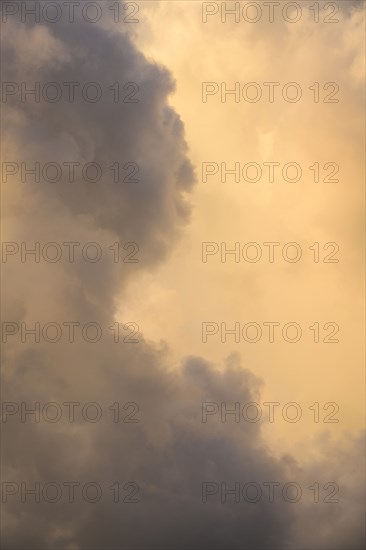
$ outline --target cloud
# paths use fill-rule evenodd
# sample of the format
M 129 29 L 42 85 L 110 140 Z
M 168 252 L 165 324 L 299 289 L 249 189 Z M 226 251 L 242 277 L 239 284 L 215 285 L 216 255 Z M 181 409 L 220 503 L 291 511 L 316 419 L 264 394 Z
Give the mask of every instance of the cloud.
M 89 263 L 78 254 L 75 262 L 35 262 L 9 258 L 4 267 L 5 284 L 4 319 L 33 326 L 35 322 L 97 322 L 103 329 L 103 338 L 93 345 L 77 337 L 73 344 L 62 339 L 59 343 L 20 341 L 19 334 L 11 337 L 4 351 L 3 394 L 6 401 L 33 403 L 97 402 L 103 406 L 103 418 L 96 424 L 79 417 L 71 424 L 64 415 L 59 423 L 31 420 L 20 422 L 17 414 L 4 423 L 3 480 L 26 484 L 73 481 L 101 483 L 104 498 L 94 505 L 77 498 L 75 503 L 61 502 L 20 503 L 19 496 L 9 498 L 4 507 L 3 539 L 6 550 L 119 548 L 129 549 L 250 549 L 305 548 L 300 537 L 307 536 L 314 548 L 333 548 L 336 540 L 346 541 L 349 548 L 360 548 L 359 522 L 351 523 L 353 530 L 339 540 L 336 528 L 340 506 L 335 505 L 336 513 L 314 514 L 314 507 L 277 500 L 273 504 L 264 497 L 257 503 L 222 501 L 216 497 L 203 504 L 201 494 L 203 482 L 234 484 L 251 482 L 306 483 L 329 474 L 322 463 L 304 473 L 293 457 L 272 457 L 258 424 L 201 422 L 201 401 L 260 401 L 261 381 L 245 368 L 238 357 L 230 355 L 222 369 L 198 357 L 187 357 L 179 370 L 170 370 L 168 351 L 139 337 L 139 343 L 115 342 L 109 326 L 114 322 L 117 294 L 124 296 L 140 271 L 152 270 L 168 255 L 189 220 L 189 193 L 195 180 L 187 149 L 182 121 L 167 103 L 175 84 L 167 70 L 143 58 L 127 33 L 81 22 L 71 25 L 61 22 L 55 25 L 9 24 L 4 33 L 4 52 L 8 62 L 4 80 L 15 82 L 98 82 L 106 95 L 101 102 L 22 102 L 13 96 L 4 108 L 5 158 L 7 162 L 65 162 L 98 163 L 109 175 L 96 185 L 78 178 L 71 184 L 64 173 L 59 182 L 21 182 L 20 172 L 4 189 L 6 212 L 4 231 L 6 242 L 97 242 L 105 253 L 99 262 Z M 116 162 L 137 162 L 140 182 L 130 184 L 115 184 L 107 167 Z M 108 90 L 115 81 L 137 83 L 140 102 L 115 104 Z M 116 481 L 138 483 L 140 501 L 134 504 L 114 503 L 111 484 Z M 116 264 L 108 250 L 115 243 L 137 242 L 140 262 Z M 140 423 L 112 423 L 112 403 L 137 403 Z M 351 509 L 359 495 L 359 478 L 345 479 Z M 347 464 L 348 451 L 333 454 L 335 464 Z M 310 520 L 316 541 L 302 529 Z M 331 475 L 340 473 L 336 465 Z

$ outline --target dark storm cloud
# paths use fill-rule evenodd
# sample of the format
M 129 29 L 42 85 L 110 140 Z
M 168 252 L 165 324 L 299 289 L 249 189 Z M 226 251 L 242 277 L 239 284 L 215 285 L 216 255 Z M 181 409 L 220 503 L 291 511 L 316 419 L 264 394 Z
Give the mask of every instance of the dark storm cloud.
M 57 83 L 65 93 L 56 104 L 42 99 L 37 104 L 30 95 L 24 102 L 19 101 L 21 95 L 9 96 L 3 107 L 4 114 L 3 129 L 6 136 L 7 162 L 25 163 L 28 169 L 36 164 L 78 162 L 82 166 L 92 161 L 102 167 L 103 175 L 99 182 L 92 183 L 77 175 L 74 182 L 70 183 L 67 169 L 63 168 L 62 179 L 55 183 L 43 182 L 36 184 L 30 175 L 20 189 L 20 178 L 9 178 L 5 191 L 10 193 L 8 212 L 12 215 L 11 194 L 18 193 L 15 208 L 23 223 L 13 238 L 7 233 L 7 240 L 34 242 L 94 241 L 103 245 L 104 252 L 115 242 L 125 243 L 134 242 L 139 248 L 139 263 L 133 266 L 133 275 L 141 267 L 145 268 L 163 258 L 171 247 L 189 213 L 185 195 L 190 189 L 194 180 L 192 167 L 186 155 L 182 121 L 167 104 L 166 99 L 175 86 L 167 70 L 150 63 L 137 51 L 126 34 L 82 22 L 71 24 L 63 22 L 52 25 L 18 25 L 10 21 L 4 27 L 3 56 L 7 61 L 3 73 L 4 82 L 26 83 L 29 88 L 51 82 Z M 125 263 L 122 271 L 104 261 L 92 266 L 77 261 L 71 266 L 62 265 L 52 273 L 57 287 L 61 272 L 63 291 L 62 304 L 73 310 L 76 301 L 90 319 L 92 304 L 96 303 L 96 314 L 100 317 L 102 308 L 111 317 L 116 286 L 122 287 L 131 266 Z M 132 162 L 138 169 L 138 183 L 124 183 L 121 179 L 131 172 L 129 168 L 121 172 L 118 183 L 114 183 L 111 166 L 117 162 L 122 166 Z M 104 93 L 97 103 L 86 102 L 78 94 L 84 84 L 95 81 Z M 138 85 L 137 103 L 114 102 L 114 93 L 108 88 L 120 82 L 121 101 L 126 95 L 125 84 L 130 95 Z M 68 102 L 64 82 L 79 82 L 80 89 L 76 88 L 75 101 Z M 47 303 L 47 287 L 32 288 L 33 295 L 41 291 L 42 301 Z M 9 290 L 9 300 L 14 305 L 21 299 Z M 50 304 L 54 310 L 55 297 L 54 288 L 50 288 Z M 17 276 L 29 280 L 29 273 L 23 268 Z M 32 267 L 34 277 L 42 277 L 37 265 Z M 103 255 L 111 260 L 112 252 Z
M 19 434 L 14 439 L 9 435 L 7 452 L 12 465 L 7 474 L 16 479 L 39 480 L 44 483 L 51 480 L 61 484 L 63 480 L 98 480 L 110 497 L 110 491 L 105 489 L 115 480 L 138 482 L 140 503 L 127 505 L 111 503 L 109 498 L 102 504 L 44 504 L 27 503 L 21 529 L 15 524 L 16 532 L 9 526 L 5 534 L 7 548 L 64 548 L 66 543 L 76 543 L 78 548 L 257 548 L 271 548 L 282 540 L 293 512 L 263 500 L 255 505 L 246 503 L 222 505 L 219 498 L 205 504 L 201 500 L 201 482 L 224 481 L 229 485 L 237 482 L 285 480 L 282 464 L 273 460 L 260 441 L 258 426 L 208 425 L 201 423 L 201 400 L 220 400 L 225 393 L 235 400 L 251 401 L 256 394 L 258 382 L 252 374 L 242 369 L 233 360 L 223 374 L 200 359 L 189 358 L 181 374 L 168 375 L 153 359 L 152 353 L 140 354 L 139 364 L 133 364 L 128 354 L 98 349 L 94 359 L 96 366 L 89 372 L 92 379 L 98 378 L 100 386 L 91 392 L 90 387 L 74 386 L 74 390 L 56 390 L 58 398 L 97 400 L 105 404 L 114 400 L 126 401 L 129 395 L 140 405 L 143 419 L 140 425 L 123 425 L 106 422 L 76 431 L 63 423 L 40 429 L 31 424 L 16 425 Z M 8 501 L 7 510 L 14 518 L 20 511 L 20 503 Z M 107 359 L 115 363 L 103 371 L 109 383 L 103 383 L 101 363 Z M 16 426 L 10 422 L 7 426 L 10 432 Z M 77 511 L 77 518 L 73 512 L 73 506 Z
M 97 402 L 103 404 L 103 420 L 93 425 L 79 419 L 74 423 L 20 422 L 16 416 L 4 423 L 3 480 L 27 484 L 72 481 L 99 481 L 108 497 L 95 505 L 77 499 L 75 503 L 21 503 L 18 497 L 10 498 L 4 506 L 3 533 L 4 548 L 10 550 L 75 549 L 261 549 L 302 548 L 298 525 L 303 521 L 301 510 L 320 529 L 318 515 L 297 505 L 263 499 L 256 504 L 227 502 L 224 506 L 218 497 L 203 504 L 201 497 L 202 482 L 288 482 L 301 473 L 293 460 L 271 457 L 257 424 L 201 423 L 201 401 L 259 401 L 260 381 L 231 356 L 223 372 L 198 357 L 187 358 L 180 371 L 171 373 L 166 352 L 141 339 L 137 344 L 115 343 L 109 338 L 96 343 L 21 343 L 19 338 L 10 339 L 4 351 L 3 400 L 18 402 Z M 78 321 L 95 321 L 104 327 L 113 321 L 116 293 L 128 292 L 128 283 L 143 269 L 150 269 L 166 256 L 190 215 L 185 196 L 194 180 L 179 116 L 168 106 L 167 99 L 174 86 L 170 74 L 164 69 L 147 61 L 136 49 L 128 35 L 94 24 L 65 24 L 7 25 L 4 35 L 4 54 L 8 61 L 3 79 L 9 81 L 100 82 L 104 90 L 117 81 L 138 83 L 140 102 L 135 104 L 115 104 L 109 95 L 107 100 L 92 104 L 80 100 L 74 103 L 18 102 L 15 96 L 4 107 L 6 161 L 26 162 L 97 162 L 105 167 L 121 159 L 138 163 L 142 181 L 131 186 L 102 181 L 97 184 L 61 181 L 55 184 L 12 181 L 4 190 L 7 212 L 5 240 L 33 242 L 97 241 L 106 249 L 114 242 L 136 241 L 140 248 L 140 263 L 115 265 L 109 257 L 93 265 L 79 259 L 73 264 L 63 261 L 59 263 L 9 262 L 5 263 L 6 297 L 3 318 L 19 323 Z M 137 424 L 111 423 L 108 406 L 117 401 L 138 403 L 142 420 Z M 138 504 L 113 503 L 109 486 L 116 480 L 136 482 L 140 488 Z M 333 548 L 334 533 L 318 533 L 324 548 Z M 320 518 L 333 528 L 338 515 L 325 514 Z M 358 483 L 350 483 L 350 495 L 357 491 Z M 355 539 L 352 548 L 359 548 L 359 538 Z M 319 466 L 318 477 L 324 476 L 324 470 Z
M 64 208 L 72 216 L 86 216 L 93 226 L 114 233 L 117 238 L 137 241 L 144 250 L 144 262 L 154 262 L 169 249 L 181 223 L 186 221 L 190 211 L 182 195 L 190 189 L 194 179 L 191 165 L 186 156 L 186 148 L 183 138 L 183 126 L 179 116 L 166 104 L 166 97 L 175 87 L 167 70 L 150 63 L 136 50 L 126 34 L 109 32 L 97 26 L 80 24 L 80 29 L 66 23 L 39 27 L 29 27 L 27 35 L 21 36 L 36 57 L 38 47 L 57 50 L 57 60 L 46 58 L 42 66 L 35 64 L 29 69 L 22 61 L 24 52 L 13 36 L 16 32 L 12 25 L 5 28 L 3 56 L 15 62 L 6 64 L 3 80 L 20 83 L 25 81 L 31 89 L 35 82 L 48 83 L 79 82 L 80 89 L 74 93 L 78 99 L 71 102 L 66 101 L 66 87 L 62 86 L 64 94 L 58 104 L 42 100 L 36 104 L 29 95 L 26 102 L 19 102 L 19 97 L 10 97 L 6 105 L 9 116 L 5 118 L 5 127 L 10 143 L 15 130 L 18 150 L 13 152 L 16 160 L 33 163 L 78 161 L 82 163 L 95 162 L 104 168 L 103 179 L 94 184 L 78 179 L 72 184 L 63 180 L 53 185 L 32 186 L 22 191 L 33 195 L 39 193 L 49 201 L 49 208 L 55 207 Z M 112 171 L 106 168 L 116 163 L 136 162 L 138 169 L 139 184 L 112 184 Z M 90 103 L 78 97 L 81 87 L 88 82 L 96 82 L 103 92 L 100 102 Z M 109 89 L 117 80 L 120 84 L 121 102 L 114 103 L 114 92 Z M 122 103 L 127 92 L 136 99 L 137 103 Z M 122 86 L 132 82 L 124 92 Z M 135 91 L 132 84 L 138 86 Z

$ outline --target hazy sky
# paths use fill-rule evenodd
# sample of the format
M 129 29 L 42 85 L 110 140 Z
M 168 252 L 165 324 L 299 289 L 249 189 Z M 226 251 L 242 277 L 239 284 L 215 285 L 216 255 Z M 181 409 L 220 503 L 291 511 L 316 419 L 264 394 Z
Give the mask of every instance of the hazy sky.
M 364 476 L 364 27 L 364 2 L 208 2 L 172 0 L 119 3 L 107 1 L 75 4 L 73 18 L 65 2 L 4 2 L 2 9 L 2 181 L 3 249 L 2 464 L 3 548 L 8 550 L 193 549 L 339 550 L 364 548 Z

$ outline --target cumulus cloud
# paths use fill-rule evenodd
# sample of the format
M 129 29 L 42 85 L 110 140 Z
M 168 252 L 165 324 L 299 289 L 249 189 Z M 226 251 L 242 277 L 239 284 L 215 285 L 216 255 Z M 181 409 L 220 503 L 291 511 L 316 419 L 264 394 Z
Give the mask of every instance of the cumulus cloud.
M 87 422 L 78 416 L 72 424 L 64 415 L 59 423 L 20 421 L 19 415 L 11 415 L 3 425 L 3 481 L 33 486 L 35 482 L 97 482 L 104 488 L 102 501 L 92 504 L 77 497 L 75 502 L 21 502 L 18 494 L 4 502 L 3 543 L 6 550 L 55 549 L 217 549 L 340 548 L 361 548 L 358 476 L 343 476 L 349 505 L 354 510 L 339 539 L 337 526 L 342 509 L 337 503 L 323 508 L 320 515 L 306 502 L 290 503 L 279 499 L 273 503 L 264 497 L 257 503 L 222 501 L 217 496 L 203 503 L 202 482 L 235 484 L 296 481 L 303 486 L 325 476 L 323 461 L 304 472 L 292 457 L 273 458 L 257 423 L 202 422 L 201 402 L 259 402 L 262 381 L 245 369 L 239 358 L 231 355 L 222 369 L 198 357 L 187 357 L 178 371 L 171 371 L 167 350 L 144 340 L 141 334 L 138 343 L 114 342 L 110 328 L 116 311 L 116 295 L 123 296 L 141 271 L 150 269 L 166 258 L 190 217 L 188 196 L 195 179 L 180 118 L 167 103 L 175 84 L 167 70 L 145 59 L 127 33 L 79 21 L 74 24 L 8 24 L 3 35 L 4 56 L 8 59 L 3 80 L 13 82 L 99 82 L 104 92 L 116 81 L 137 83 L 139 103 L 115 103 L 109 91 L 100 103 L 24 101 L 12 95 L 4 106 L 4 161 L 23 163 L 97 162 L 109 176 L 94 184 L 78 178 L 71 184 L 64 174 L 58 183 L 21 181 L 21 172 L 4 184 L 4 240 L 31 245 L 37 242 L 97 242 L 105 252 L 100 262 L 88 263 L 79 254 L 73 264 L 64 259 L 54 263 L 9 257 L 4 266 L 5 289 L 3 319 L 30 327 L 36 322 L 97 322 L 103 329 L 103 339 L 93 344 L 78 339 L 74 342 L 21 342 L 19 334 L 9 337 L 3 360 L 3 401 L 19 403 L 97 402 L 103 405 L 103 416 L 98 424 Z M 137 163 L 140 181 L 132 184 L 114 183 L 108 167 L 117 161 Z M 137 242 L 139 263 L 115 263 L 108 250 L 113 243 Z M 116 402 L 137 404 L 139 423 L 112 423 L 110 406 Z M 117 481 L 135 483 L 139 488 L 137 503 L 115 503 L 110 485 Z M 339 469 L 357 457 L 334 451 L 332 476 L 339 476 Z M 313 536 L 303 527 L 312 524 Z

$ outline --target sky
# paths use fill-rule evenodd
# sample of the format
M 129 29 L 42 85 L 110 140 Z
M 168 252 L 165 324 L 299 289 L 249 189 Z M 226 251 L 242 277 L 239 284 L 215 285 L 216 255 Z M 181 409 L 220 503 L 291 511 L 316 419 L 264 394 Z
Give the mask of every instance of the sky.
M 363 2 L 248 2 L 150 1 L 121 3 L 108 1 L 75 4 L 73 15 L 65 2 L 4 2 L 2 8 L 2 417 L 2 540 L 5 550 L 187 549 L 222 550 L 356 550 L 364 547 L 364 167 L 365 133 L 364 62 L 365 27 Z

